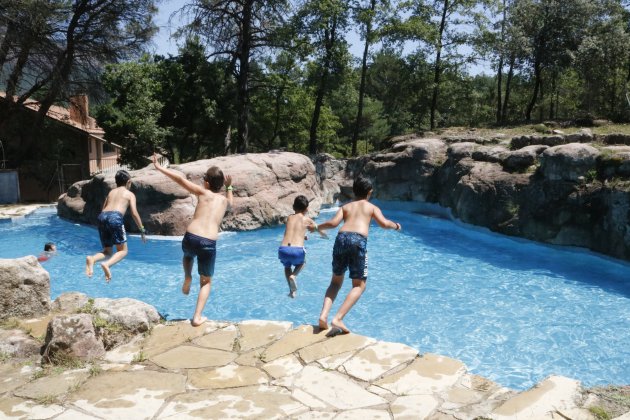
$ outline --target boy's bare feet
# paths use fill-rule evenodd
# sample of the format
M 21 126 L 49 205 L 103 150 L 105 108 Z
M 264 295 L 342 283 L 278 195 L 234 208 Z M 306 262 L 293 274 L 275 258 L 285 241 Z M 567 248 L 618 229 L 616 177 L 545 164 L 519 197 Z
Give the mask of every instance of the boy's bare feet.
M 183 284 L 182 288 L 182 292 L 184 295 L 188 295 L 189 294 L 192 280 L 192 277 L 186 277 Z
M 100 263 L 101 267 L 103 270 L 105 277 L 106 282 L 108 282 L 108 284 L 111 280 L 111 272 L 108 265 L 105 263 Z
M 87 256 L 86 259 L 86 267 L 85 272 L 88 277 L 91 277 L 93 274 L 93 269 L 94 261 L 93 257 L 89 256 Z
M 325 330 L 329 328 L 328 325 L 327 320 L 325 319 L 320 318 L 319 321 L 319 326 L 320 330 Z
M 200 326 L 201 325 L 207 321 L 207 319 L 206 317 L 202 317 L 198 319 L 193 318 L 191 321 L 191 325 L 194 327 Z
M 296 296 L 296 291 L 290 291 L 288 295 L 291 298 L 295 298 Z
M 341 320 L 337 319 L 333 319 L 331 323 L 332 327 L 333 328 L 337 328 L 341 330 L 343 334 L 351 333 L 350 332 L 350 331 Z

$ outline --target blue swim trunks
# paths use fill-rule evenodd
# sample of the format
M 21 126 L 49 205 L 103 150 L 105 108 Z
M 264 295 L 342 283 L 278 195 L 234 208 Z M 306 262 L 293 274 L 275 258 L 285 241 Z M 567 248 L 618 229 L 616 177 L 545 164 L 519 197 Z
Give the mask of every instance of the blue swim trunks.
M 333 249 L 333 259 L 332 264 L 333 274 L 342 276 L 349 267 L 350 279 L 359 279 L 366 280 L 368 275 L 367 237 L 355 232 L 338 232 Z
M 288 268 L 302 264 L 304 264 L 305 260 L 305 251 L 304 247 L 292 246 L 280 246 L 278 249 L 278 257 L 281 262 L 284 266 Z
M 216 257 L 216 241 L 209 239 L 187 232 L 186 232 L 182 241 L 182 248 L 185 257 L 193 258 L 197 256 L 198 271 L 199 275 L 210 277 L 213 277 Z
M 124 224 L 124 217 L 119 211 L 104 211 L 98 217 L 98 229 L 101 243 L 103 247 L 111 247 L 114 245 L 124 244 L 127 240 Z

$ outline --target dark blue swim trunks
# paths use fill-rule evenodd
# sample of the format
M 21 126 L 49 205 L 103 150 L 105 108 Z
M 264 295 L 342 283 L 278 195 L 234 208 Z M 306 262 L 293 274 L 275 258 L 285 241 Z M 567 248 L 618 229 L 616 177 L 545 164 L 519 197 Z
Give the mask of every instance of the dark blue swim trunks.
M 186 232 L 182 241 L 182 248 L 185 257 L 193 258 L 197 256 L 198 271 L 199 275 L 210 277 L 213 277 L 216 257 L 216 241 L 209 239 L 187 232 Z
M 101 243 L 103 247 L 111 247 L 114 245 L 124 244 L 127 240 L 124 224 L 124 217 L 119 211 L 104 211 L 98 217 L 98 229 Z
M 284 266 L 288 268 L 302 264 L 304 264 L 305 260 L 305 251 L 304 247 L 290 246 L 280 246 L 278 249 L 278 257 L 281 262 Z
M 333 274 L 342 276 L 349 267 L 350 279 L 359 279 L 366 280 L 368 275 L 367 237 L 355 232 L 338 232 L 333 249 L 333 259 L 332 264 Z

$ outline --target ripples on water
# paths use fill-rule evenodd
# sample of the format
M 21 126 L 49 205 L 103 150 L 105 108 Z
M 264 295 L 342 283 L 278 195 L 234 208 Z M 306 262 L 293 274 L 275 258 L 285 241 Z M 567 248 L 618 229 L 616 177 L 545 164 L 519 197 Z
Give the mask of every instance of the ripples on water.
M 462 360 L 472 372 L 488 377 L 505 386 L 520 389 L 528 388 L 552 373 L 580 379 L 586 386 L 630 383 L 630 265 L 583 251 L 547 246 L 494 234 L 437 217 L 430 217 L 415 213 L 413 206 L 387 203 L 384 207 L 384 215 L 403 224 L 402 233 L 372 227 L 368 244 L 370 266 L 366 292 L 344 321 L 355 332 L 388 341 L 403 342 L 419 350 L 447 355 Z M 180 239 L 159 240 L 154 237 L 145 245 L 134 235 L 129 240 L 130 253 L 124 261 L 112 268 L 113 281 L 106 285 L 97 265 L 93 279 L 84 276 L 84 256 L 100 248 L 97 229 L 60 220 L 53 209 L 45 209 L 11 223 L 0 223 L 0 258 L 10 258 L 40 253 L 46 241 L 56 242 L 60 254 L 43 265 L 51 274 L 51 294 L 53 299 L 63 292 L 79 291 L 94 297 L 131 297 L 150 303 L 169 319 L 189 318 L 192 314 L 198 285 L 194 284 L 190 296 L 180 294 L 182 276 Z M 204 313 L 208 318 L 235 321 L 247 319 L 288 320 L 297 324 L 314 324 L 319 314 L 324 293 L 330 279 L 331 252 L 335 233 L 327 241 L 312 234 L 307 242 L 307 265 L 298 278 L 298 299 L 290 300 L 281 264 L 277 261 L 277 247 L 282 238 L 283 227 L 250 232 L 222 234 L 218 243 L 218 254 L 213 289 Z M 351 286 L 347 279 L 333 309 L 333 314 Z M 327 209 L 319 216 L 320 222 L 331 216 L 335 209 Z

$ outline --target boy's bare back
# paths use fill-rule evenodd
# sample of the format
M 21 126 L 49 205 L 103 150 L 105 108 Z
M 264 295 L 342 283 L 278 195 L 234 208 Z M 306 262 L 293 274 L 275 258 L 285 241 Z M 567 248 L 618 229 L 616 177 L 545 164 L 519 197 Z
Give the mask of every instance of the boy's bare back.
M 370 223 L 373 218 L 382 227 L 387 224 L 387 220 L 383 215 L 380 209 L 365 199 L 361 199 L 345 204 L 338 212 L 342 212 L 342 216 L 344 223 L 338 232 L 355 232 L 363 235 L 367 237 L 368 235 Z
M 314 221 L 302 213 L 295 213 L 297 214 L 290 215 L 287 220 L 284 236 L 282 242 L 282 246 L 303 246 L 306 231 L 309 226 L 315 226 Z
M 117 211 L 124 215 L 126 213 L 127 209 L 132 202 L 135 208 L 135 195 L 131 192 L 124 186 L 120 186 L 110 191 L 107 197 L 103 207 L 102 211 Z
M 221 194 L 207 190 L 202 194 L 198 194 L 198 203 L 194 211 L 193 219 L 186 230 L 195 235 L 214 240 L 218 239 L 219 228 L 228 206 L 228 201 L 226 197 Z

